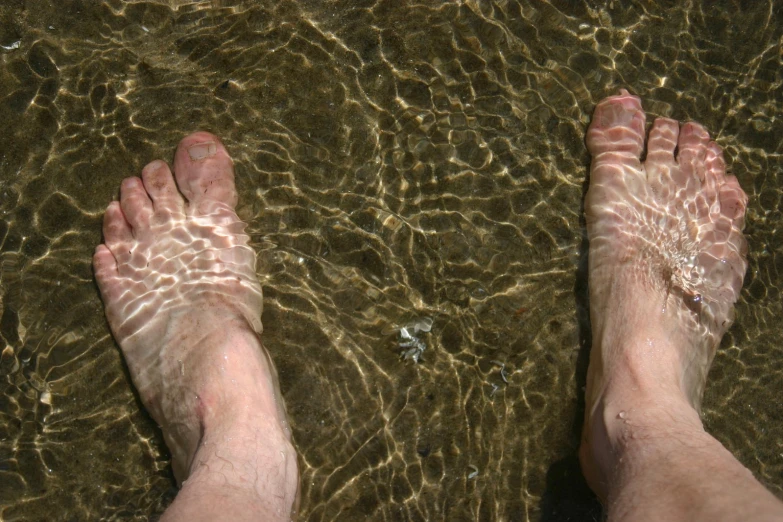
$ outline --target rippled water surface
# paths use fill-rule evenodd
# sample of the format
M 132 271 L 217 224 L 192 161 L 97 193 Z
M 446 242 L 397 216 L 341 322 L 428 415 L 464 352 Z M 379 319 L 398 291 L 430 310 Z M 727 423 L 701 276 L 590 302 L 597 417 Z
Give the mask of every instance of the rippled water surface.
M 783 257 L 781 214 L 783 63 L 783 2 L 482 1 L 314 0 L 235 1 L 4 0 L 0 9 L 0 511 L 5 520 L 147 519 L 162 512 L 176 493 L 162 436 L 141 407 L 105 321 L 90 265 L 105 206 L 118 194 L 119 182 L 156 157 L 171 160 L 175 144 L 192 129 L 207 129 L 221 136 L 236 160 L 241 216 L 249 222 L 265 296 L 265 341 L 275 361 L 302 459 L 302 520 L 595 520 L 601 511 L 582 481 L 576 456 L 589 342 L 582 201 L 589 158 L 582 139 L 595 102 L 623 86 L 641 96 L 650 114 L 698 120 L 712 130 L 750 199 L 747 223 L 751 259 L 735 325 L 723 341 L 708 383 L 704 410 L 707 427 L 776 494 L 783 495 L 783 335 L 780 328 Z M 404 358 L 399 327 L 432 318 L 431 331 L 414 333 L 425 349 Z

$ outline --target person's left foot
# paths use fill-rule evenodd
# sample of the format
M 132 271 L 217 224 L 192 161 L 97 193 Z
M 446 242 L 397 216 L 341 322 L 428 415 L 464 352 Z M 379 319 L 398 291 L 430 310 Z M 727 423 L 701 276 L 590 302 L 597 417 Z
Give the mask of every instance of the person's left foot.
M 249 247 L 244 224 L 233 210 L 237 202 L 232 161 L 218 137 L 201 131 L 185 138 L 178 147 L 174 163 L 175 178 L 164 161 L 155 161 L 144 167 L 141 178 L 127 178 L 122 182 L 120 202 L 110 203 L 104 221 L 105 244 L 98 245 L 93 258 L 96 279 L 104 302 L 109 325 L 123 353 L 142 401 L 160 425 L 172 455 L 175 475 L 181 483 L 216 455 L 227 462 L 234 454 L 253 462 L 232 464 L 232 472 L 243 474 L 250 485 L 258 483 L 258 466 L 273 467 L 282 489 L 277 496 L 283 509 L 290 509 L 295 499 L 298 478 L 296 459 L 277 386 L 274 368 L 260 342 L 262 294 L 255 270 L 255 252 Z

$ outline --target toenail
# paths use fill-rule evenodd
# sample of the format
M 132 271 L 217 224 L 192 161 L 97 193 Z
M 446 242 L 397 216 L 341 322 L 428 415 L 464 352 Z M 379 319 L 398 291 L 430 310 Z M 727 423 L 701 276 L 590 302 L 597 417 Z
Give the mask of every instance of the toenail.
M 149 172 L 157 171 L 159 169 L 166 163 L 161 160 L 154 160 L 145 167 L 145 170 Z
M 188 148 L 188 152 L 192 160 L 200 160 L 211 156 L 216 153 L 216 144 L 213 142 L 205 142 L 201 143 L 198 143 Z

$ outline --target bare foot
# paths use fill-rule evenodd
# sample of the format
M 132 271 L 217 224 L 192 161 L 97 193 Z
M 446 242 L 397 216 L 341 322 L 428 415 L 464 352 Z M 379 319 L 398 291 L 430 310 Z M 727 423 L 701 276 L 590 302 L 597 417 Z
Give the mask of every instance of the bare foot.
M 194 489 L 193 496 L 204 497 L 204 490 L 194 490 L 198 484 L 259 495 L 251 508 L 270 519 L 276 516 L 288 517 L 295 501 L 298 482 L 296 459 L 277 386 L 274 368 L 260 342 L 262 293 L 255 271 L 255 254 L 234 209 L 237 201 L 232 160 L 218 138 L 202 131 L 184 138 L 177 150 L 174 165 L 177 182 L 164 161 L 154 161 L 145 167 L 140 178 L 127 178 L 122 182 L 120 203 L 111 202 L 104 219 L 105 244 L 97 246 L 93 265 L 111 329 L 120 346 L 144 405 L 161 427 L 169 449 L 176 478 Z
M 646 160 L 640 161 L 645 147 L 645 116 L 639 99 L 624 91 L 601 102 L 597 107 L 587 135 L 587 145 L 593 157 L 585 210 L 589 240 L 589 284 L 593 341 L 586 393 L 587 408 L 580 459 L 589 484 L 603 500 L 627 438 L 644 435 L 629 429 L 634 425 L 655 424 L 661 416 L 682 416 L 692 426 L 700 426 L 698 412 L 707 372 L 721 338 L 733 320 L 733 310 L 746 272 L 746 244 L 741 232 L 747 198 L 734 177 L 726 175 L 722 152 L 702 126 L 689 122 L 680 127 L 676 121 L 659 117 L 648 135 Z

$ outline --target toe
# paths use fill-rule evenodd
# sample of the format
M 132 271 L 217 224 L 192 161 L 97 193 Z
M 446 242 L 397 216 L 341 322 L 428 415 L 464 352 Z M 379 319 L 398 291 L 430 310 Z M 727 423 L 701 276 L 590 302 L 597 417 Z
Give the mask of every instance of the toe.
M 710 176 L 714 179 L 717 186 L 719 186 L 726 182 L 726 166 L 721 147 L 713 141 L 708 143 L 705 158 L 705 162 L 706 174 Z
M 206 132 L 197 132 L 183 139 L 178 146 L 175 158 L 174 167 L 177 183 L 181 191 L 193 206 L 206 212 L 212 204 L 217 203 L 235 207 L 237 200 L 237 194 L 234 182 L 233 162 L 224 146 L 216 136 Z
M 720 211 L 720 202 L 719 193 L 720 187 L 724 184 L 726 179 L 725 170 L 725 163 L 723 159 L 722 149 L 714 142 L 710 141 L 707 145 L 705 153 L 704 166 L 703 190 L 706 198 L 710 206 L 710 215 L 717 215 Z
M 93 267 L 97 283 L 102 294 L 105 298 L 110 290 L 112 283 L 118 276 L 118 265 L 116 260 L 109 248 L 106 245 L 102 244 L 97 247 L 93 256 Z
M 627 153 L 638 159 L 642 154 L 644 143 L 645 114 L 641 106 L 640 98 L 629 94 L 626 90 L 621 90 L 621 94 L 604 99 L 597 106 L 587 134 L 587 146 L 594 158 L 604 153 Z
M 642 109 L 640 98 L 630 95 L 626 90 L 621 90 L 621 94 L 607 98 L 598 104 L 587 134 L 587 145 L 593 157 L 590 173 L 590 186 L 587 203 L 588 207 L 603 204 L 607 198 L 611 199 L 618 190 L 627 193 L 639 193 L 646 181 L 640 161 L 644 143 L 645 114 Z M 585 207 L 589 216 L 593 210 Z
M 107 208 L 104 216 L 103 229 L 103 233 L 106 244 L 109 248 L 113 250 L 122 244 L 133 240 L 132 230 L 124 215 L 119 202 L 113 200 Z
M 123 180 L 121 187 L 120 205 L 123 213 L 127 221 L 131 226 L 135 234 L 140 230 L 148 229 L 153 209 L 152 202 L 149 197 L 140 178 L 136 177 L 131 177 Z
M 700 181 L 704 181 L 704 176 L 705 172 L 704 163 L 710 140 L 709 134 L 704 127 L 697 123 L 689 122 L 682 126 L 679 136 L 678 148 L 679 150 L 677 160 L 679 164 L 684 171 L 698 177 Z
M 152 201 L 155 214 L 164 214 L 169 215 L 182 213 L 184 210 L 184 201 L 178 190 L 172 174 L 167 164 L 163 161 L 159 160 L 155 160 L 143 168 L 142 173 L 143 185 Z
M 679 132 L 679 123 L 675 120 L 667 118 L 657 118 L 654 122 L 649 134 L 647 145 L 647 152 L 645 166 L 652 163 L 659 164 L 673 164 L 675 160 L 674 155 L 677 144 Z
M 657 118 L 654 122 L 649 134 L 647 145 L 647 152 L 644 165 L 648 183 L 661 200 L 667 200 L 673 197 L 678 187 L 676 177 L 678 173 L 674 156 L 679 134 L 679 123 L 675 120 L 664 118 Z
M 719 188 L 719 193 L 720 211 L 722 215 L 729 219 L 739 232 L 744 226 L 744 218 L 747 201 L 747 197 L 735 176 L 725 175 L 725 182 Z
M 747 268 L 747 242 L 742 232 L 748 198 L 740 186 L 738 181 L 734 176 L 724 175 L 724 182 L 720 185 L 718 195 L 720 203 L 720 215 L 714 218 L 716 232 L 721 233 L 725 240 L 716 256 L 732 271 L 733 277 L 730 287 L 734 290 L 733 299 L 735 299 L 741 288 L 743 279 Z

